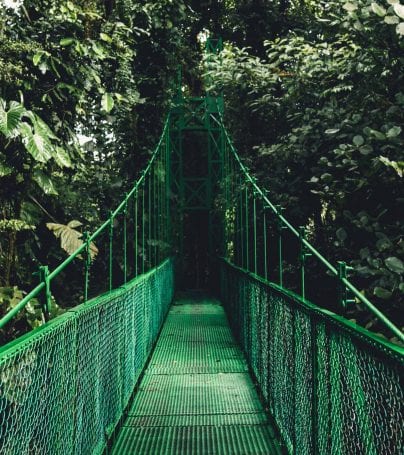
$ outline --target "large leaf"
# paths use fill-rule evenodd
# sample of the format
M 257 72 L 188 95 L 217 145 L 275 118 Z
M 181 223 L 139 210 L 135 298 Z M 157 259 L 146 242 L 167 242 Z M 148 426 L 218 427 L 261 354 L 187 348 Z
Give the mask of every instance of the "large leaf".
M 374 295 L 375 295 L 380 298 L 386 300 L 390 298 L 392 294 L 392 292 L 384 288 L 380 287 L 375 287 L 374 290 Z
M 52 156 L 52 146 L 45 136 L 42 135 L 37 132 L 33 132 L 29 124 L 25 122 L 22 122 L 19 129 L 23 139 L 23 143 L 26 149 L 33 157 L 37 161 L 42 163 L 46 163 Z
M 402 19 L 404 19 L 404 5 L 402 5 L 399 3 L 395 3 L 393 6 L 394 10 L 397 15 L 398 16 Z
M 70 256 L 72 254 L 83 244 L 82 235 L 80 232 L 75 230 L 74 227 L 78 227 L 82 225 L 79 221 L 73 220 L 66 225 L 55 223 L 47 223 L 46 226 L 53 232 L 55 236 L 61 240 L 61 248 L 65 250 Z M 98 249 L 92 241 L 90 244 L 90 255 L 93 260 L 98 253 Z
M 114 105 L 114 101 L 111 93 L 105 92 L 102 97 L 101 104 L 102 110 L 103 110 L 107 113 L 108 113 L 113 109 Z
M 352 12 L 358 9 L 358 5 L 351 2 L 348 2 L 343 5 L 343 7 L 344 9 L 349 12 Z
M 45 194 L 52 195 L 58 195 L 58 193 L 52 181 L 49 176 L 48 176 L 41 171 L 39 170 L 35 170 L 33 174 L 33 179 L 39 186 L 43 191 Z
M 37 115 L 31 111 L 27 111 L 26 114 L 31 120 L 33 124 L 35 132 L 40 135 L 49 140 L 50 139 L 56 140 L 58 139 L 48 125 Z
M 399 35 L 403 36 L 404 34 L 404 22 L 401 22 L 401 23 L 397 25 L 396 29 L 396 33 Z
M 381 17 L 383 17 L 385 16 L 387 12 L 385 8 L 378 4 L 374 2 L 371 5 L 371 7 L 374 13 Z
M 388 269 L 398 274 L 403 274 L 404 272 L 404 265 L 402 261 L 398 258 L 393 256 L 392 257 L 388 257 L 385 261 L 385 263 Z
M 57 164 L 61 167 L 66 167 L 70 168 L 72 167 L 72 163 L 70 157 L 66 151 L 61 147 L 60 148 L 59 146 L 55 148 L 55 151 L 54 158 Z
M 11 137 L 15 135 L 18 131 L 18 127 L 20 123 L 21 117 L 25 110 L 23 106 L 19 103 L 12 101 L 9 104 L 9 108 L 10 109 L 6 110 L 6 102 L 0 97 L 0 132 L 7 137 Z
M 390 128 L 386 134 L 386 136 L 389 138 L 393 138 L 399 136 L 402 130 L 403 129 L 399 126 L 393 126 L 391 129 Z

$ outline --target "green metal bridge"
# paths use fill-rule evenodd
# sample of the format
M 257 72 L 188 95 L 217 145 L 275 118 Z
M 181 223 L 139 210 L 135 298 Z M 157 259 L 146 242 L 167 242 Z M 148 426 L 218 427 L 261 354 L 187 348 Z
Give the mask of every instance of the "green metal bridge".
M 103 225 L 92 234 L 84 233 L 82 246 L 51 272 L 43 266 L 40 284 L 0 320 L 1 329 L 34 299 L 41 300 L 45 324 L 0 348 L 0 451 L 1 455 L 44 454 L 276 454 L 341 454 L 404 455 L 403 333 L 376 308 L 347 278 L 348 267 L 343 261 L 334 266 L 308 241 L 305 227 L 294 228 L 265 191 L 261 189 L 239 157 L 224 125 L 222 97 L 184 98 L 180 91 L 167 117 L 159 143 L 139 179 Z M 82 266 L 82 303 L 52 320 L 49 316 L 53 286 L 68 277 L 69 268 Z M 401 344 L 392 343 L 343 317 L 354 300 L 364 306 L 378 318 Z M 329 293 L 320 294 L 310 272 L 323 270 Z M 100 252 L 95 260 L 91 257 L 92 242 L 96 242 Z M 212 40 L 209 45 L 215 53 L 221 44 Z M 116 268 L 116 257 L 123 266 Z

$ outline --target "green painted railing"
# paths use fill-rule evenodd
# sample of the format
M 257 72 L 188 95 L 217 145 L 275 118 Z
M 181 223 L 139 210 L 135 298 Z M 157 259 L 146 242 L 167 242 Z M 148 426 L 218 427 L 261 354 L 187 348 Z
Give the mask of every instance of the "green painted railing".
M 295 229 L 282 214 L 283 210 L 271 202 L 266 191 L 262 190 L 242 162 L 224 126 L 222 118 L 222 187 L 217 199 L 218 210 L 221 214 L 223 236 L 220 295 L 232 327 L 246 354 L 264 398 L 290 453 L 303 455 L 312 454 L 404 454 L 404 348 L 366 329 L 344 317 L 349 306 L 355 303 L 362 304 L 394 334 L 398 342 L 404 342 L 404 334 L 346 278 L 347 264 L 341 263 L 336 268 L 307 240 L 305 227 Z M 310 267 L 316 259 L 323 267 L 331 290 L 342 317 L 325 308 L 329 302 L 314 293 L 312 287 L 321 288 L 316 282 L 310 281 Z M 317 295 L 316 305 L 309 300 L 312 295 Z
M 264 398 L 290 453 L 299 455 L 316 454 L 358 454 L 375 455 L 384 454 L 399 455 L 404 452 L 404 391 L 403 387 L 404 367 L 404 350 L 346 319 L 316 306 L 283 288 L 226 261 L 221 262 L 221 297 L 234 332 L 245 352 Z
M 118 289 L 84 303 L 0 349 L 0 454 L 5 455 L 38 454 L 97 454 L 103 452 L 128 403 L 154 343 L 173 297 L 174 278 L 173 261 L 168 258 L 158 266 L 128 282 Z

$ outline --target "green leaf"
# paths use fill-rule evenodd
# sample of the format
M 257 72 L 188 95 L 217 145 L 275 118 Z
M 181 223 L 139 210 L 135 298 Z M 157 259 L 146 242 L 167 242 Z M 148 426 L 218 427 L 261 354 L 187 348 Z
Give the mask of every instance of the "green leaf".
M 26 115 L 30 118 L 34 126 L 35 133 L 36 133 L 42 136 L 48 140 L 51 139 L 56 140 L 58 139 L 53 132 L 45 122 L 37 115 L 31 111 L 26 111 Z
M 61 147 L 60 148 L 59 146 L 55 148 L 55 152 L 53 155 L 54 158 L 59 167 L 65 167 L 70 168 L 72 167 L 72 163 L 70 157 L 66 151 Z
M 362 155 L 366 155 L 370 154 L 373 150 L 373 148 L 372 147 L 368 145 L 364 145 L 359 148 L 359 150 Z
M 3 177 L 10 175 L 12 173 L 12 169 L 8 166 L 2 163 L 0 163 L 0 178 Z
M 382 17 L 384 17 L 387 13 L 386 9 L 378 4 L 374 2 L 372 2 L 371 7 L 373 12 L 379 16 Z
M 404 19 L 404 6 L 399 3 L 396 3 L 393 5 L 394 11 L 397 15 L 398 16 L 402 19 Z
M 348 236 L 346 230 L 344 228 L 340 228 L 336 231 L 336 235 L 338 239 L 342 242 L 344 242 L 347 238 Z
M 386 135 L 388 138 L 392 138 L 396 137 L 401 134 L 402 128 L 398 126 L 395 126 L 388 130 L 388 133 L 387 131 Z
M 404 35 L 404 22 L 401 22 L 401 23 L 397 25 L 396 29 L 396 33 L 399 35 Z
M 64 38 L 60 40 L 60 45 L 64 47 L 65 47 L 69 46 L 75 42 L 75 39 L 73 38 Z
M 58 193 L 54 186 L 53 182 L 52 181 L 49 176 L 48 176 L 41 171 L 39 170 L 35 170 L 33 174 L 33 179 L 39 186 L 43 191 L 45 194 L 50 195 L 58 195 Z
M 82 234 L 74 229 L 82 225 L 79 221 L 73 220 L 66 225 L 55 223 L 46 223 L 47 228 L 53 232 L 55 236 L 61 240 L 61 248 L 63 249 L 70 255 L 76 251 L 83 243 Z M 92 259 L 94 259 L 98 252 L 98 249 L 92 241 L 90 244 L 90 254 Z
M 390 249 L 392 245 L 389 239 L 387 238 L 384 238 L 380 239 L 376 242 L 376 246 L 379 251 L 384 251 Z
M 390 25 L 394 25 L 399 23 L 399 18 L 396 16 L 385 16 L 384 21 L 386 23 Z
M 104 48 L 100 45 L 95 42 L 93 42 L 92 47 L 93 50 L 96 55 L 97 56 L 102 60 L 106 58 L 107 56 L 107 54 Z
M 337 128 L 332 128 L 334 129 L 329 129 L 325 130 L 325 134 L 326 134 L 332 135 L 337 133 L 341 130 Z
M 376 139 L 381 140 L 385 140 L 386 138 L 386 137 L 383 133 L 373 129 L 371 129 L 370 132 Z
M 35 53 L 32 60 L 34 65 L 37 66 L 40 62 L 41 59 L 44 54 L 44 52 L 42 51 L 38 51 L 40 52 Z
M 358 5 L 350 2 L 348 2 L 343 5 L 343 9 L 344 9 L 349 12 L 352 12 L 358 9 Z
M 52 156 L 51 151 L 51 146 L 49 142 L 42 135 L 37 133 L 33 133 L 30 125 L 23 121 L 20 126 L 20 132 L 23 139 L 23 143 L 26 149 L 32 156 L 35 160 L 42 163 L 46 163 Z
M 363 145 L 365 141 L 364 140 L 363 136 L 359 135 L 355 135 L 357 136 L 354 136 L 353 141 L 354 144 L 359 147 L 359 146 Z
M 0 132 L 7 137 L 13 137 L 18 132 L 18 128 L 22 115 L 25 111 L 24 106 L 12 100 L 9 104 L 9 108 L 10 109 L 6 110 L 6 102 L 0 97 Z
M 393 272 L 400 274 L 404 273 L 404 264 L 399 258 L 391 256 L 393 257 L 389 257 L 384 261 L 387 268 Z
M 83 225 L 80 221 L 76 220 L 74 220 L 70 221 L 67 225 L 69 227 L 75 229 L 73 228 L 79 227 Z
M 100 35 L 101 40 L 105 41 L 106 42 L 110 43 L 112 42 L 112 38 L 108 35 L 104 33 L 101 32 Z
M 388 158 L 383 156 L 379 156 L 379 160 L 386 166 L 393 168 L 400 177 L 403 177 L 404 171 L 404 162 L 398 162 L 389 160 Z
M 380 287 L 375 287 L 374 290 L 374 295 L 375 295 L 380 298 L 385 300 L 390 298 L 392 294 L 392 292 L 384 288 Z
M 102 97 L 101 104 L 101 109 L 107 113 L 111 112 L 114 106 L 114 100 L 111 93 L 105 92 Z

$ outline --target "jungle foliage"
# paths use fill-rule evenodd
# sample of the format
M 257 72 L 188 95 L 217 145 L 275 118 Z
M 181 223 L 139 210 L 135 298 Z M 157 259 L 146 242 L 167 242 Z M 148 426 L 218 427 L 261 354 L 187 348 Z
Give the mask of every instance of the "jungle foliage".
M 206 69 L 216 91 L 223 91 L 227 105 L 226 115 L 239 148 L 263 185 L 270 190 L 271 198 L 284 207 L 287 215 L 295 225 L 307 225 L 311 239 L 331 260 L 344 260 L 354 266 L 352 280 L 394 320 L 403 326 L 404 266 L 404 243 L 402 225 L 403 204 L 404 140 L 404 7 L 396 0 L 374 2 L 366 0 L 322 2 L 271 2 L 274 16 L 278 18 L 275 38 L 271 25 L 263 36 L 263 51 L 255 46 L 254 40 L 248 40 L 247 30 L 239 42 L 227 42 L 223 54 Z M 355 319 L 363 310 L 358 304 L 351 313 Z M 373 328 L 376 321 L 366 316 L 367 326 Z M 276 15 L 276 7 L 284 6 L 282 15 Z
M 404 6 L 397 0 L 353 0 L 349 1 L 271 0 L 189 0 L 0 0 L 0 309 L 4 313 L 37 282 L 34 273 L 41 263 L 54 268 L 66 255 L 53 231 L 80 243 L 80 233 L 97 227 L 140 172 L 161 130 L 162 120 L 173 95 L 178 64 L 183 66 L 185 90 L 197 96 L 204 90 L 202 72 L 209 73 L 212 89 L 224 94 L 226 105 L 226 123 L 230 126 L 236 145 L 262 185 L 268 188 L 273 199 L 286 208 L 286 215 L 295 225 L 308 225 L 312 242 L 332 260 L 345 260 L 355 266 L 353 280 L 394 320 L 403 326 L 404 264 L 404 238 L 400 223 L 403 211 L 404 88 L 403 84 Z M 201 53 L 196 37 L 202 31 L 224 37 L 225 50 L 208 68 L 200 65 Z M 73 284 L 62 291 L 54 291 L 57 304 L 64 308 L 80 301 Z M 30 317 L 20 321 L 12 337 L 34 324 Z M 367 319 L 370 328 L 376 321 Z

